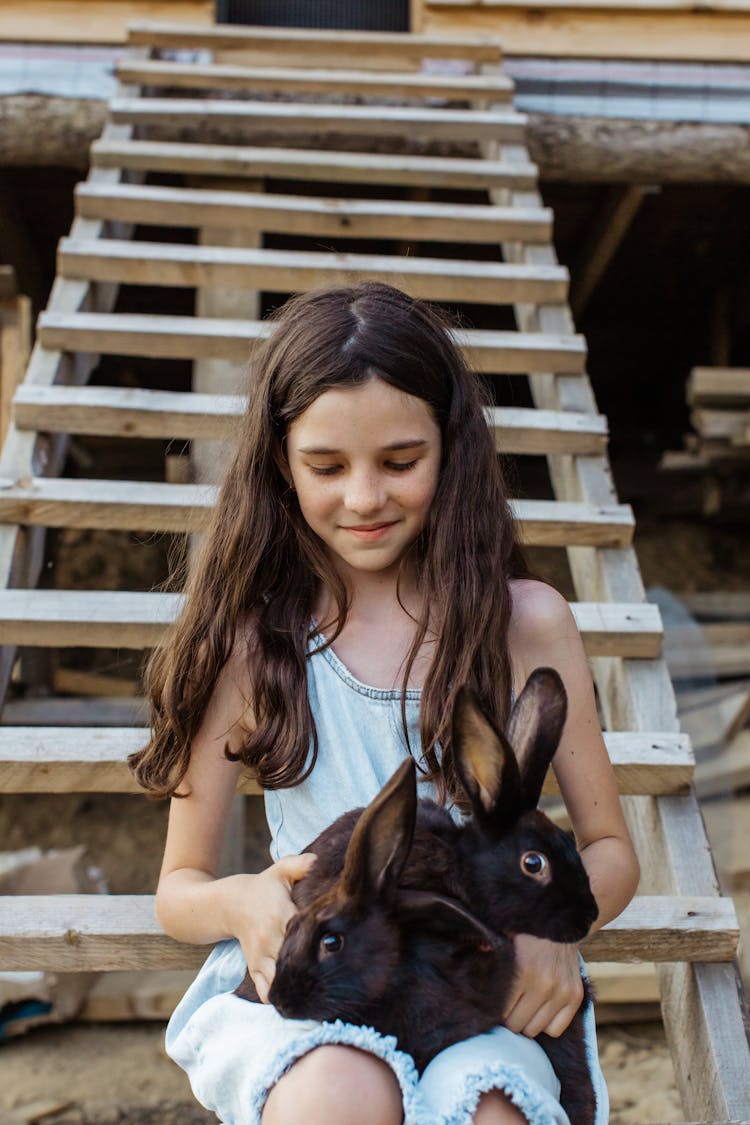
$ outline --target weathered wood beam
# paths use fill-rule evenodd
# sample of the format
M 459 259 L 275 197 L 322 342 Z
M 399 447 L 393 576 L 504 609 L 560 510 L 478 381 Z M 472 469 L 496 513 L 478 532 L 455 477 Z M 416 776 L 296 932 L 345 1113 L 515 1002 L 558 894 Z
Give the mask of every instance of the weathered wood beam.
M 214 0 L 99 0 L 95 3 L 86 5 L 84 18 L 78 0 L 4 0 L 0 7 L 0 40 L 28 42 L 90 44 L 106 43 L 123 44 L 127 41 L 128 27 L 134 19 L 165 19 L 210 25 L 214 18 Z
M 640 183 L 644 184 L 733 182 L 750 184 L 750 125 L 634 120 L 528 113 L 527 143 L 530 157 L 538 167 L 540 178 L 547 181 Z M 93 99 L 53 97 L 36 94 L 16 94 L 0 96 L 0 148 L 3 166 L 58 166 L 82 170 L 87 167 L 89 146 L 100 135 L 105 124 L 107 103 Z M 205 131 L 195 129 L 195 138 L 205 138 Z M 189 140 L 191 136 L 189 128 L 183 135 Z
M 148 895 L 70 895 L 7 896 L 0 901 L 0 954 L 7 969 L 67 971 L 149 968 L 182 968 L 198 966 L 206 956 L 206 947 L 177 943 L 162 932 L 154 916 L 154 899 Z M 678 898 L 667 896 L 647 896 L 634 899 L 619 917 L 584 942 L 587 959 L 609 961 L 615 959 L 661 961 L 676 957 L 724 962 L 732 957 L 740 934 L 731 899 L 715 897 Z
M 628 0 L 617 3 L 601 0 L 596 5 L 585 2 L 567 3 L 554 0 L 494 0 L 419 0 L 414 30 L 450 35 L 457 31 L 495 35 L 502 44 L 505 55 L 594 58 L 655 59 L 666 61 L 700 61 L 745 62 L 750 60 L 750 37 L 747 33 L 747 10 L 742 1 L 724 4 L 707 2 L 698 7 L 687 2 Z
M 50 793 L 91 792 L 136 793 L 141 791 L 127 765 L 127 756 L 144 745 L 150 735 L 146 726 L 53 726 L 0 726 L 0 793 Z M 605 740 L 620 791 L 624 794 L 656 794 L 685 792 L 690 783 L 695 769 L 688 736 L 678 734 L 607 732 Z M 258 783 L 245 774 L 238 783 L 239 792 L 249 794 L 261 793 Z M 553 794 L 559 792 L 554 773 L 550 769 L 545 782 L 545 793 Z M 50 699 L 28 701 L 27 712 L 33 707 L 46 711 Z M 126 701 L 131 714 L 138 705 L 144 710 L 144 700 L 131 699 Z

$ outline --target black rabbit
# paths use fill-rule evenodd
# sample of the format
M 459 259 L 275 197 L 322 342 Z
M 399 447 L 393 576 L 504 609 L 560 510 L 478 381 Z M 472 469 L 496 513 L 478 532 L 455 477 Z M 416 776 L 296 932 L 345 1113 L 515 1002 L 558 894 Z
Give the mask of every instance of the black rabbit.
M 454 744 L 458 771 L 474 813 L 464 826 L 458 826 L 444 809 L 427 800 L 416 802 L 414 764 L 406 762 L 366 810 L 347 812 L 309 846 L 319 861 L 292 893 L 300 912 L 290 921 L 269 998 L 284 1015 L 365 1023 L 395 1036 L 420 1069 L 445 1046 L 496 1026 L 513 982 L 513 933 L 527 933 L 567 943 L 583 938 L 597 914 L 585 871 L 571 839 L 535 809 L 545 774 L 565 722 L 566 698 L 560 678 L 550 669 L 536 669 L 512 711 L 507 738 L 495 732 L 469 691 L 460 692 L 454 716 Z M 538 1037 L 561 1082 L 561 1102 L 575 1125 L 594 1125 L 595 1102 L 585 1049 L 581 1012 L 589 996 L 561 1038 Z M 236 992 L 248 999 L 258 999 L 248 975 Z

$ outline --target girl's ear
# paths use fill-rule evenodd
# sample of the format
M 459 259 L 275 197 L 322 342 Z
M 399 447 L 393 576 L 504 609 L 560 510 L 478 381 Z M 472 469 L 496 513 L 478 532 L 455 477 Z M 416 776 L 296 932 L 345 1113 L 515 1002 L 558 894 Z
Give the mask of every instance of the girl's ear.
M 553 668 L 537 668 L 530 676 L 511 713 L 508 728 L 508 738 L 514 749 L 521 775 L 523 809 L 535 808 L 539 801 L 545 776 L 561 738 L 567 714 L 567 696 L 561 677 Z
M 453 744 L 455 764 L 460 781 L 470 800 L 475 818 L 483 829 L 491 833 L 504 830 L 516 820 L 520 810 L 521 785 L 518 767 L 509 741 L 490 724 L 473 692 L 463 686 L 457 694 L 453 715 Z
M 285 447 L 286 437 L 280 440 L 274 436 L 272 447 L 273 459 L 276 467 L 289 486 L 293 489 L 292 477 L 286 453 Z
M 415 763 L 410 757 L 396 771 L 381 791 L 364 811 L 357 822 L 347 847 L 341 879 L 341 884 L 345 894 L 365 905 L 374 898 L 386 899 L 394 895 L 411 847 L 415 826 L 417 802 Z

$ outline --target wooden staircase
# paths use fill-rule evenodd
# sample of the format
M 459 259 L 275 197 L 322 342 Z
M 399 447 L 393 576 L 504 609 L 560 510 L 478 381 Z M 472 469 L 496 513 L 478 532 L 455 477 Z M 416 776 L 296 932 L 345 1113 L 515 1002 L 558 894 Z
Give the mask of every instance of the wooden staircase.
M 0 459 L 0 688 L 7 691 L 17 646 L 149 648 L 179 610 L 180 594 L 38 589 L 43 528 L 100 528 L 187 533 L 199 530 L 213 501 L 215 481 L 195 484 L 62 478 L 66 434 L 175 439 L 200 444 L 229 438 L 242 405 L 242 394 L 228 390 L 253 341 L 269 332 L 257 315 L 236 315 L 233 308 L 256 308 L 259 291 L 283 294 L 367 277 L 388 281 L 430 300 L 513 309 L 515 330 L 468 329 L 458 334 L 478 372 L 528 380 L 534 407 L 496 407 L 489 413 L 500 450 L 521 456 L 546 454 L 555 499 L 520 499 L 514 506 L 527 544 L 566 548 L 577 599 L 572 606 L 593 666 L 610 753 L 643 869 L 642 891 L 625 912 L 586 944 L 589 961 L 658 961 L 663 1014 L 687 1121 L 750 1121 L 750 1057 L 735 964 L 738 926 L 731 900 L 721 897 L 692 783 L 693 761 L 689 740 L 678 730 L 673 690 L 660 652 L 661 626 L 657 608 L 647 604 L 633 548 L 633 513 L 617 502 L 606 455 L 607 430 L 585 372 L 585 347 L 566 305 L 567 277 L 551 246 L 551 214 L 542 204 L 499 48 L 493 41 L 432 39 L 420 36 L 142 25 L 133 28 L 109 122 L 92 149 L 91 171 L 76 193 L 76 219 L 60 250 L 56 279 Z M 0 907 L 0 963 L 4 969 L 88 970 L 195 967 L 207 950 L 178 944 L 158 931 L 150 895 L 6 897 Z M 1 792 L 134 792 L 124 759 L 146 739 L 143 728 L 16 727 L 0 726 Z M 193 392 L 86 386 L 100 355 L 193 360 Z M 199 291 L 195 317 L 115 311 L 122 285 L 185 287 Z M 379 241 L 403 252 L 267 249 L 263 235 Z M 421 256 L 420 245 L 449 244 L 445 257 Z M 150 227 L 152 242 L 133 239 L 137 225 Z M 456 59 L 471 63 L 467 75 L 443 64 Z M 447 142 L 462 155 L 441 154 Z

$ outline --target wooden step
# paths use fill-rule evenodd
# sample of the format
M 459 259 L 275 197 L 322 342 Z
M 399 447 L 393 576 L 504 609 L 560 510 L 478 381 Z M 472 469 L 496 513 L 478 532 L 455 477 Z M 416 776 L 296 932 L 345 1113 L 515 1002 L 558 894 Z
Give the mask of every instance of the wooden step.
M 0 959 L 8 971 L 101 971 L 143 968 L 192 968 L 201 965 L 209 948 L 177 943 L 161 931 L 155 918 L 153 895 L 64 895 L 6 896 L 0 899 Z M 585 958 L 592 961 L 628 960 L 725 962 L 733 959 L 740 931 L 731 899 L 719 897 L 638 896 L 612 921 L 582 944 Z
M 249 146 L 197 144 L 155 141 L 102 139 L 91 146 L 91 160 L 94 167 L 253 178 L 265 177 L 332 182 L 488 189 L 492 188 L 525 189 L 536 185 L 537 169 L 531 162 L 514 164 L 490 160 L 332 151 L 312 149 L 258 148 Z
M 98 354 L 145 356 L 159 358 L 217 358 L 246 362 L 251 346 L 271 333 L 272 325 L 268 322 L 180 316 L 160 316 L 145 314 L 114 314 L 48 311 L 39 315 L 38 330 L 42 345 L 53 350 L 92 352 Z M 482 373 L 515 374 L 550 372 L 581 374 L 584 370 L 586 356 L 585 343 L 580 335 L 561 337 L 539 333 L 500 332 L 483 330 L 454 332 L 454 340 L 465 349 L 474 369 Z
M 91 528 L 163 532 L 194 532 L 206 528 L 218 491 L 214 486 L 155 482 L 40 477 L 19 483 L 0 480 L 0 522 L 47 527 Z M 513 513 L 519 523 L 521 542 L 536 546 L 598 546 L 625 547 L 632 541 L 634 522 L 632 511 L 628 505 L 599 506 L 544 500 L 511 501 Z
M 420 72 L 415 73 L 371 72 L 354 70 L 306 69 L 290 67 L 244 66 L 217 64 L 183 63 L 160 60 L 132 60 L 126 57 L 117 62 L 116 72 L 120 82 L 160 89 L 200 89 L 291 93 L 351 95 L 394 98 L 443 98 L 502 102 L 512 98 L 513 81 L 503 74 L 458 75 Z
M 294 102 L 276 102 L 247 100 L 132 97 L 111 99 L 108 113 L 114 122 L 143 128 L 157 126 L 179 129 L 190 126 L 251 128 L 268 133 L 277 133 L 373 136 L 402 136 L 449 141 L 518 141 L 523 137 L 527 121 L 525 117 L 511 108 L 502 110 L 471 110 L 373 105 L 352 105 Z
M 140 285 L 187 287 L 202 286 L 234 287 L 281 292 L 301 291 L 324 285 L 346 285 L 361 277 L 395 284 L 421 298 L 470 302 L 536 302 L 550 304 L 566 300 L 568 273 L 564 267 L 534 267 L 495 262 L 473 262 L 434 258 L 404 258 L 395 256 L 271 250 L 95 239 L 63 238 L 58 248 L 58 271 L 62 277 Z
M 126 764 L 127 755 L 141 748 L 148 739 L 148 727 L 79 727 L 0 726 L 0 793 L 47 793 L 92 792 L 132 793 L 140 792 Z M 688 737 L 680 734 L 606 732 L 604 737 L 621 794 L 673 794 L 687 791 L 694 772 L 694 760 Z M 252 795 L 261 792 L 256 782 L 247 777 L 238 787 L 241 792 Z M 544 794 L 558 793 L 554 774 L 549 771 Z
M 176 618 L 182 604 L 182 595 L 176 593 L 7 589 L 0 591 L 0 644 L 23 644 L 47 647 L 101 647 L 146 648 L 156 644 L 169 624 Z M 570 605 L 588 655 L 652 658 L 659 654 L 662 636 L 662 626 L 658 608 L 648 603 L 577 602 Z
M 128 45 L 200 50 L 260 52 L 267 58 L 297 52 L 303 66 L 322 56 L 344 67 L 350 66 L 352 60 L 395 62 L 405 68 L 424 59 L 458 59 L 479 62 L 501 62 L 502 53 L 499 43 L 487 36 L 440 36 L 409 33 L 282 28 L 258 26 L 251 27 L 220 24 L 213 26 L 134 21 L 128 28 Z
M 309 196 L 119 183 L 111 184 L 86 181 L 76 187 L 77 214 L 84 218 L 198 229 L 211 227 L 318 236 L 469 243 L 489 243 L 495 245 L 505 239 L 530 243 L 546 242 L 551 236 L 551 211 L 542 209 L 395 200 L 342 199 Z
M 232 438 L 247 401 L 241 396 L 220 395 L 92 386 L 78 387 L 20 385 L 14 397 L 14 420 L 18 429 L 109 436 L 191 440 L 196 439 L 226 440 Z M 495 431 L 498 451 L 515 454 L 546 454 L 550 453 L 591 454 L 600 452 L 606 447 L 607 429 L 605 416 L 520 408 L 491 408 L 488 419 Z

